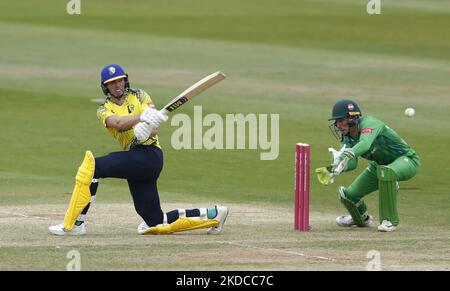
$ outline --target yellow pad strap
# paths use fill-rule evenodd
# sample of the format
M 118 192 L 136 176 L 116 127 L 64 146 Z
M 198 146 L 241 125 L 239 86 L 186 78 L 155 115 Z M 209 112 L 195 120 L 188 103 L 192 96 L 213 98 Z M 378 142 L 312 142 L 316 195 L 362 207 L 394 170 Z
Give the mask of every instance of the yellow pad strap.
M 78 170 L 76 177 L 76 181 L 69 205 L 69 207 L 66 213 L 64 221 L 64 228 L 67 230 L 72 230 L 78 216 L 85 207 L 89 204 L 91 198 L 90 187 L 89 189 L 95 170 L 95 159 L 91 151 L 86 151 L 84 159 Z
M 204 228 L 216 227 L 219 223 L 219 221 L 213 219 L 203 220 L 187 218 L 180 218 L 170 224 L 157 226 L 149 228 L 144 234 L 170 234 L 176 232 L 186 231 Z

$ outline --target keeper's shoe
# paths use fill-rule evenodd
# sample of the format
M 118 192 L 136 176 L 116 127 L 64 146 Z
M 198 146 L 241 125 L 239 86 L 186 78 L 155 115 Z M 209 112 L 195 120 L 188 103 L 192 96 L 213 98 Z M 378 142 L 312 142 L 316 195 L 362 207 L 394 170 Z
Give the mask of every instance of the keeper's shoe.
M 64 224 L 60 224 L 52 226 L 51 226 L 48 228 L 50 233 L 56 235 L 70 235 L 74 236 L 79 235 L 85 235 L 86 233 L 86 229 L 84 223 L 79 226 L 75 225 L 72 230 L 65 230 L 64 228 Z
M 395 231 L 396 227 L 388 220 L 383 220 L 381 224 L 378 227 L 378 231 L 381 232 L 391 232 Z
M 338 226 L 345 227 L 357 226 L 351 215 L 344 215 L 336 218 L 336 222 Z M 366 214 L 362 216 L 365 222 L 365 226 L 369 226 L 371 225 L 373 221 L 373 217 L 370 215 Z
M 224 224 L 228 215 L 229 215 L 229 211 L 228 207 L 220 205 L 216 205 L 215 207 L 217 211 L 217 214 L 215 218 L 212 218 L 220 222 L 219 223 L 217 226 L 213 227 L 212 227 L 206 232 L 209 234 L 218 234 L 222 233 Z

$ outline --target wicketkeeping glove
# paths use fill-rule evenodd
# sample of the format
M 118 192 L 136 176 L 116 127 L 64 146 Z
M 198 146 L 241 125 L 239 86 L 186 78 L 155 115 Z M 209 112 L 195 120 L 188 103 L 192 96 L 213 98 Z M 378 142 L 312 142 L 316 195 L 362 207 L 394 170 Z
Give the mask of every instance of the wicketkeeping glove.
M 339 164 L 335 165 L 333 165 L 331 169 L 332 173 L 336 176 L 340 175 L 341 173 L 347 169 L 348 162 L 350 161 L 350 158 L 346 157 L 341 161 L 340 160 Z
M 327 186 L 335 182 L 336 177 L 346 170 L 349 159 L 347 158 L 346 158 L 337 165 L 330 165 L 326 167 L 317 168 L 315 171 L 317 175 L 318 181 L 322 184 Z
M 147 123 L 153 127 L 153 128 L 157 128 L 161 125 L 160 124 L 168 120 L 168 116 L 162 113 L 161 112 L 150 107 L 149 107 L 140 115 L 140 120 Z
M 346 148 L 346 145 L 345 145 L 338 151 L 333 148 L 329 148 L 328 151 L 332 154 L 333 158 L 333 163 L 326 167 L 317 168 L 315 171 L 319 182 L 324 185 L 328 185 L 333 184 L 337 176 L 347 169 L 348 162 L 354 157 L 354 153 L 352 148 Z
M 342 152 L 337 159 L 339 161 L 337 164 L 333 164 L 332 172 L 337 176 L 347 169 L 347 165 L 350 160 L 355 158 L 355 156 L 354 152 L 352 148 L 345 148 L 341 149 Z
M 342 152 L 338 158 L 340 162 L 346 159 L 350 160 L 355 158 L 355 154 L 352 148 L 345 148 Z
M 317 168 L 315 171 L 317 175 L 318 181 L 322 184 L 326 186 L 330 185 L 331 184 L 334 182 L 336 176 L 331 172 L 329 171 L 329 167 L 320 167 L 322 168 Z
M 338 151 L 331 147 L 327 149 L 332 155 L 333 162 L 332 163 L 333 165 L 337 165 L 340 161 L 340 159 L 339 158 L 346 148 L 346 147 L 345 143 L 342 148 Z

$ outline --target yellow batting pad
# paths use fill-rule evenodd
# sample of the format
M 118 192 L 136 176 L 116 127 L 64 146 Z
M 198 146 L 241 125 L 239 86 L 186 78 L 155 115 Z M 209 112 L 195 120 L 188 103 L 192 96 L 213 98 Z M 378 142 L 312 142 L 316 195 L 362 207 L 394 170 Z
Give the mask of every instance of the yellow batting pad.
M 65 216 L 64 223 L 64 228 L 67 230 L 71 230 L 75 223 L 78 216 L 81 212 L 88 204 L 91 198 L 90 187 L 95 170 L 95 160 L 93 154 L 87 150 L 83 161 L 79 168 L 76 176 L 74 189 L 71 198 L 68 209 Z
M 170 224 L 152 227 L 142 234 L 170 234 L 176 232 L 186 231 L 204 228 L 216 227 L 219 223 L 219 221 L 213 219 L 203 220 L 187 218 L 179 218 L 174 222 Z

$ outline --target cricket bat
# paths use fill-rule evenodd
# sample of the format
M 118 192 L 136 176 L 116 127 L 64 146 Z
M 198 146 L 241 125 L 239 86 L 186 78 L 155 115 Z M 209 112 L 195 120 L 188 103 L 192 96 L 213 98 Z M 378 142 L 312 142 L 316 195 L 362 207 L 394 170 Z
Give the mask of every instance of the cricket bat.
M 194 84 L 180 94 L 161 109 L 160 112 L 166 115 L 170 112 L 175 110 L 191 99 L 209 88 L 224 79 L 227 76 L 220 71 L 218 71 L 205 77 Z

